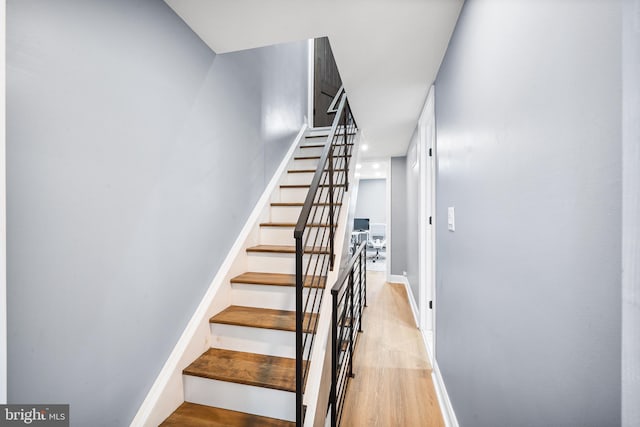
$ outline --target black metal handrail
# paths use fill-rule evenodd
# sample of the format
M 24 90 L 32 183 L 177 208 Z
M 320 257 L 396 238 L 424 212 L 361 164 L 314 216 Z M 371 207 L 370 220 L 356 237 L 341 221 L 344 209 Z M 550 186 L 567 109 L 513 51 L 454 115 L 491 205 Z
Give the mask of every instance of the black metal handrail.
M 331 376 L 331 390 L 330 394 L 331 412 L 331 427 L 337 427 L 340 423 L 349 378 L 354 376 L 353 371 L 353 355 L 359 332 L 363 332 L 362 325 L 362 316 L 363 310 L 367 303 L 366 296 L 366 242 L 362 242 L 339 277 L 331 290 L 332 298 L 332 318 L 331 335 L 332 339 Z
M 315 335 L 319 320 L 319 313 L 328 273 L 333 268 L 335 261 L 335 232 L 344 194 L 348 190 L 349 184 L 348 178 L 351 152 L 356 131 L 356 125 L 345 93 L 341 90 L 336 96 L 340 97 L 332 126 L 313 178 L 299 218 L 294 231 L 296 251 L 296 426 L 303 426 L 303 397 Z

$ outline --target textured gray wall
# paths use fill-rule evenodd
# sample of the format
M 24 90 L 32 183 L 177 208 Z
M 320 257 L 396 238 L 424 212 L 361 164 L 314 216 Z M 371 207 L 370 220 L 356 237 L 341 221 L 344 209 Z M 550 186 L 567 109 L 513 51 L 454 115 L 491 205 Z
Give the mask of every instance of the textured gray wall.
M 391 260 L 390 273 L 394 275 L 402 275 L 407 269 L 407 246 L 406 242 L 407 236 L 407 225 L 406 208 L 407 204 L 406 181 L 406 157 L 392 157 L 390 165 L 391 185 L 390 198 L 391 214 L 390 223 L 391 231 L 390 252 Z
M 361 179 L 359 182 L 358 196 L 356 205 L 355 218 L 369 218 L 371 223 L 387 223 L 386 212 L 387 207 L 386 204 L 386 179 Z
M 626 0 L 623 9 L 623 191 L 623 289 L 622 362 L 622 426 L 627 427 L 640 426 L 640 264 L 640 99 L 640 0 Z
M 621 2 L 613 0 L 570 1 L 540 1 L 468 0 L 464 8 L 437 79 L 438 188 L 437 259 L 437 359 L 458 420 L 463 427 L 559 426 L 599 427 L 620 426 L 621 296 Z M 456 232 L 446 231 L 447 206 L 456 207 Z
M 9 401 L 16 403 L 71 403 L 72 426 L 128 425 L 302 123 L 307 104 L 307 42 L 215 56 L 162 1 L 9 0 L 7 6 L 7 70 L 8 336 Z

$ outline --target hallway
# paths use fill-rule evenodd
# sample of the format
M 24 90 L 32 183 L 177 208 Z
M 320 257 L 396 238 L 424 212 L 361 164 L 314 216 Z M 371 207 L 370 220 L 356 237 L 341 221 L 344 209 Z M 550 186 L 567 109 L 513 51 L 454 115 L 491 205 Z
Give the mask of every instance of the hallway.
M 342 421 L 342 426 L 414 426 L 439 427 L 444 425 L 431 376 L 431 368 L 423 342 L 414 322 L 404 285 L 385 283 L 385 273 L 368 271 L 368 307 L 365 311 L 363 325 L 364 332 L 360 335 L 354 358 L 354 369 L 355 377 L 349 382 Z

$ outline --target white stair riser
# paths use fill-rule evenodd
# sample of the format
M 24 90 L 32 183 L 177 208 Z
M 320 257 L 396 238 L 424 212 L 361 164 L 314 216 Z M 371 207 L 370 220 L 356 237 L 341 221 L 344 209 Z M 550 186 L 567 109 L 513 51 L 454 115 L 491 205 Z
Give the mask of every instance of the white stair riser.
M 301 185 L 299 184 L 306 185 L 310 185 L 313 179 L 314 173 L 287 173 L 286 178 L 286 184 Z
M 309 189 L 305 187 L 303 188 L 280 188 L 280 201 L 285 202 L 304 202 L 306 198 Z
M 294 160 L 290 169 L 294 169 L 298 170 L 303 169 L 311 169 L 315 170 L 317 168 L 319 159 L 305 159 L 303 160 Z
M 302 143 L 308 143 L 314 141 L 326 141 L 331 130 L 331 125 L 326 127 L 318 128 L 314 128 L 313 130 L 309 130 L 305 135 L 305 137 Z
M 295 245 L 294 232 L 294 227 L 274 227 L 262 226 L 260 230 L 260 240 L 261 244 L 268 244 L 291 245 Z M 323 239 L 326 243 L 329 238 L 329 227 L 311 227 L 305 234 L 308 238 L 309 245 L 316 241 L 318 245 Z
M 294 232 L 294 227 L 270 227 L 262 226 L 260 229 L 260 243 L 263 244 L 291 245 L 295 245 Z
M 230 325 L 219 324 L 211 323 L 212 347 L 229 350 L 261 354 L 281 357 L 296 358 L 296 341 L 295 332 Z M 306 350 L 304 354 L 308 355 L 311 344 L 311 340 L 309 334 L 303 334 L 303 340 L 306 339 Z
M 323 152 L 324 148 L 325 147 L 310 147 L 302 148 L 302 147 L 297 150 L 295 155 L 298 156 L 321 156 Z M 312 145 L 310 144 L 316 145 L 315 141 L 308 143 L 304 144 L 307 145 Z
M 295 272 L 295 254 L 261 253 L 250 252 L 248 255 L 248 270 L 250 271 L 271 273 L 294 274 Z M 317 255 L 305 255 L 303 262 L 305 267 L 307 264 L 310 257 L 315 265 Z M 324 262 L 328 262 L 328 256 L 326 256 L 327 260 Z
M 300 215 L 302 208 L 301 206 L 272 206 L 270 209 L 270 218 L 272 222 L 281 222 L 296 223 Z
M 214 380 L 187 375 L 183 375 L 185 401 L 198 404 L 210 406 L 291 421 L 295 421 L 295 393 L 223 381 Z
M 295 287 L 291 286 L 274 286 L 247 284 L 241 284 L 233 283 L 231 293 L 231 304 L 233 305 L 272 309 L 292 311 L 296 311 L 295 296 Z M 309 292 L 306 288 L 302 295 L 305 300 Z M 314 311 L 318 310 L 317 306 Z
M 308 131 L 305 135 L 304 142 L 315 141 L 325 141 L 328 136 L 331 130 L 331 126 L 327 126 L 325 127 L 320 127 L 314 128 Z

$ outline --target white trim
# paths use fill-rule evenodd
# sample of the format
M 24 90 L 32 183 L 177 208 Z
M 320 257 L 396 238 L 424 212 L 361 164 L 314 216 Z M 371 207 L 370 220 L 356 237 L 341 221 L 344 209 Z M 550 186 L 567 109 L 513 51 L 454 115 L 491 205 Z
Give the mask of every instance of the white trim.
M 405 286 L 408 298 L 412 311 L 415 323 L 417 328 L 419 328 L 419 321 L 418 308 L 407 277 L 399 275 L 388 275 L 388 282 L 393 283 L 399 283 Z
M 315 39 L 311 38 L 308 41 L 308 108 L 307 115 L 308 113 L 307 123 L 309 128 L 313 128 L 313 119 L 314 103 L 314 84 L 315 62 Z
M 245 224 L 239 235 L 185 329 L 159 374 L 130 425 L 133 426 L 157 425 L 166 417 L 160 416 L 161 420 L 151 419 L 158 416 L 157 411 L 159 406 L 168 406 L 168 402 L 160 402 L 167 389 L 176 386 L 176 379 L 181 380 L 181 365 L 188 351 L 200 354 L 200 347 L 208 347 L 208 342 L 202 342 L 193 343 L 199 330 L 205 330 L 206 336 L 210 336 L 209 326 L 206 320 L 211 307 L 218 292 L 226 280 L 236 259 L 242 252 L 265 208 L 270 203 L 271 197 L 288 165 L 307 128 L 306 123 L 299 132 Z M 168 399 L 176 406 L 172 409 L 164 407 L 160 408 L 161 412 L 175 409 L 183 399 L 183 390 L 176 390 Z M 197 349 L 191 348 L 196 345 Z
M 419 166 L 418 177 L 419 198 L 418 215 L 419 220 L 418 231 L 418 249 L 419 269 L 418 273 L 419 281 L 418 303 L 419 311 L 419 326 L 421 330 L 430 330 L 431 324 L 427 318 L 427 302 L 430 293 L 427 284 L 427 248 L 428 218 L 426 195 L 427 191 L 426 172 L 426 166 L 428 149 L 427 145 L 425 124 L 425 118 L 427 111 L 426 104 L 418 122 L 417 155 L 416 155 Z
M 420 328 L 424 330 L 428 348 L 432 349 L 431 356 L 431 363 L 435 361 L 436 300 L 435 277 L 435 268 L 436 246 L 435 242 L 436 224 L 435 194 L 436 188 L 436 149 L 435 126 L 435 86 L 432 85 L 430 89 L 418 122 L 418 130 L 419 134 L 418 143 L 420 160 L 419 195 L 420 200 L 419 215 L 420 220 L 419 239 L 419 257 L 421 261 L 419 265 L 419 288 Z M 429 309 L 427 304 L 429 300 L 433 301 L 433 308 Z M 431 215 L 433 224 L 428 225 L 428 219 Z M 427 155 L 431 148 L 432 156 Z
M 460 427 L 454 411 L 448 394 L 440 371 L 437 362 L 434 362 L 432 369 L 432 379 L 439 403 L 446 427 Z
M 5 99 L 5 86 L 6 82 L 5 75 L 5 40 L 6 42 L 5 29 L 0 32 L 0 67 L 0 88 L 1 97 L 3 101 L 0 105 L 0 222 L 0 404 L 6 403 L 7 399 L 7 313 L 6 260 L 6 157 L 5 144 L 6 140 L 5 125 L 5 108 L 6 104 Z M 5 0 L 0 0 L 0 27 L 6 29 L 6 4 Z
M 391 188 L 392 190 L 391 181 L 392 177 L 391 170 L 391 157 L 388 158 L 387 165 L 386 190 L 386 217 L 387 225 L 385 233 L 387 242 L 386 253 L 385 273 L 387 278 L 391 277 L 392 249 L 392 220 L 391 197 Z

